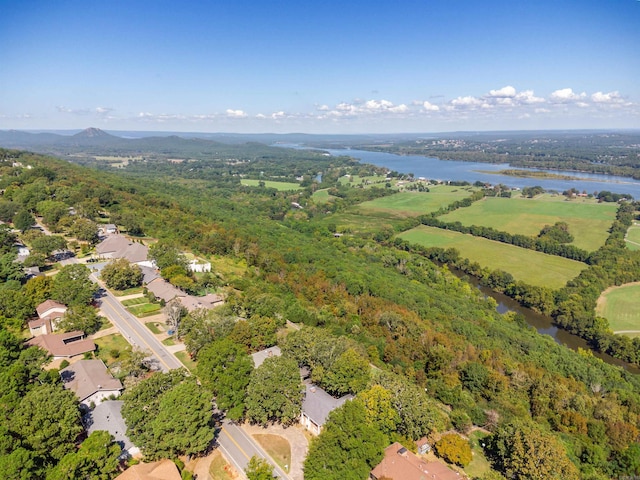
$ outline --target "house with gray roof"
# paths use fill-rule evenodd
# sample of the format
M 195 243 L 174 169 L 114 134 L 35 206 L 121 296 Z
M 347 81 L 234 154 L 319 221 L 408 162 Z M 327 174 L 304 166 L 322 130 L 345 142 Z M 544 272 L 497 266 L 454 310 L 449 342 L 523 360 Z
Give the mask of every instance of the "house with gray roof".
M 83 423 L 88 433 L 90 434 L 95 431 L 101 430 L 109 432 L 114 438 L 114 440 L 121 448 L 123 452 L 123 456 L 134 456 L 140 452 L 139 448 L 133 444 L 126 434 L 127 428 L 123 417 L 121 413 L 121 409 L 124 402 L 119 400 L 104 401 L 94 409 L 87 413 L 83 418 Z
M 254 368 L 258 368 L 268 358 L 274 357 L 282 355 L 281 350 L 278 346 L 273 346 L 268 348 L 267 348 L 252 354 L 251 356 L 253 360 L 254 364 Z
M 61 370 L 60 375 L 62 379 L 64 388 L 72 391 L 76 396 L 81 404 L 87 408 L 91 408 L 92 405 L 98 405 L 111 396 L 119 396 L 123 388 L 122 383 L 111 375 L 102 360 L 91 360 L 80 360 Z
M 300 423 L 306 427 L 312 434 L 319 435 L 331 411 L 343 405 L 345 402 L 354 398 L 352 395 L 345 395 L 337 399 L 333 397 L 316 385 L 310 384 L 306 384 L 305 396 L 302 405 L 302 411 L 300 419 Z

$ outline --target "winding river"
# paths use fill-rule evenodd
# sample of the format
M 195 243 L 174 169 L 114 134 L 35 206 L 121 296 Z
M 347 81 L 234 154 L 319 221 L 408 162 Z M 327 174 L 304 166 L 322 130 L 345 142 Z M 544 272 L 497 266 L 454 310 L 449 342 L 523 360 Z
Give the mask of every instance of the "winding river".
M 598 191 L 607 191 L 630 194 L 636 199 L 640 199 L 640 181 L 629 178 L 570 171 L 552 170 L 543 170 L 551 173 L 575 177 L 575 180 L 518 177 L 499 174 L 485 173 L 489 171 L 497 172 L 511 167 L 507 164 L 496 164 L 442 160 L 436 158 L 411 155 L 402 156 L 393 154 L 350 149 L 324 149 L 333 156 L 349 156 L 367 163 L 403 173 L 413 173 L 415 177 L 439 180 L 465 180 L 471 183 L 478 181 L 493 184 L 501 183 L 511 187 L 521 188 L 538 185 L 547 190 L 563 191 L 573 188 L 590 193 Z M 608 355 L 592 350 L 585 340 L 553 325 L 552 319 L 528 309 L 506 295 L 495 292 L 479 284 L 478 280 L 452 268 L 453 273 L 465 279 L 482 291 L 484 295 L 492 297 L 496 300 L 498 313 L 513 311 L 523 316 L 528 324 L 536 329 L 539 333 L 551 336 L 557 343 L 562 344 L 574 350 L 580 348 L 592 351 L 595 356 L 610 364 L 622 367 L 633 373 L 640 374 L 640 368 Z M 281 147 L 296 148 L 308 148 L 300 145 L 277 145 Z M 538 171 L 533 169 L 516 167 L 520 170 Z

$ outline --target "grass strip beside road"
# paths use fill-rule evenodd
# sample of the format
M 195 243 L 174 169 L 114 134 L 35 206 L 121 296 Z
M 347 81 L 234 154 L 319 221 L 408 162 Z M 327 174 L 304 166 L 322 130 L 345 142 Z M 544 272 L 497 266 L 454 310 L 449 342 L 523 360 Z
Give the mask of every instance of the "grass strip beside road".
M 255 434 L 253 437 L 265 451 L 285 472 L 289 472 L 291 464 L 291 448 L 288 440 L 280 436 L 271 434 Z
M 233 467 L 227 462 L 219 451 L 217 451 L 212 454 L 212 459 L 209 470 L 209 474 L 212 480 L 234 480 L 238 478 L 235 473 Z

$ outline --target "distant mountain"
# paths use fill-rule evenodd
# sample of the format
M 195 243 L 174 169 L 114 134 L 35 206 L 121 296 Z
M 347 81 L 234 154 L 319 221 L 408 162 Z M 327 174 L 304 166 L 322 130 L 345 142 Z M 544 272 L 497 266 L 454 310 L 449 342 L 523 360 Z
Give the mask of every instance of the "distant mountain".
M 102 139 L 109 138 L 119 138 L 104 131 L 98 128 L 90 127 L 72 136 L 72 138 L 78 139 L 79 138 L 104 138 Z

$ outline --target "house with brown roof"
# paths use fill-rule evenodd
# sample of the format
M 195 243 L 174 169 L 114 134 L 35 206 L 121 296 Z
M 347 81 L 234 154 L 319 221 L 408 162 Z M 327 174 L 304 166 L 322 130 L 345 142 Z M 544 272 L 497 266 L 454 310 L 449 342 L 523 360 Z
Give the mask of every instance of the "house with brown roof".
M 384 458 L 370 473 L 369 480 L 379 480 L 383 479 L 394 480 L 457 480 L 466 479 L 467 477 L 451 469 L 443 463 L 438 461 L 426 461 L 420 458 L 399 443 L 397 441 L 385 449 Z
M 53 300 L 46 300 L 35 308 L 39 318 L 28 322 L 29 329 L 32 336 L 50 334 L 57 330 L 57 324 L 67 311 L 67 307 L 65 305 Z
M 167 459 L 162 460 L 150 463 L 141 463 L 131 466 L 121 474 L 114 479 L 116 480 L 181 480 L 181 476 L 175 463 Z
M 106 399 L 112 396 L 118 397 L 123 389 L 122 383 L 111 375 L 102 360 L 87 359 L 78 361 L 61 370 L 60 375 L 62 379 L 64 388 L 72 391 L 76 396 L 81 404 L 88 408 L 98 405 Z
M 345 395 L 337 399 L 333 397 L 321 388 L 311 384 L 305 384 L 305 396 L 303 400 L 300 419 L 300 423 L 313 434 L 319 435 L 327 419 L 330 412 L 341 406 L 348 400 L 354 399 L 352 395 Z
M 94 351 L 96 347 L 92 340 L 87 339 L 83 331 L 74 331 L 60 334 L 46 334 L 37 336 L 25 342 L 29 346 L 38 346 L 52 355 L 54 360 L 65 358 L 69 358 L 89 352 Z

